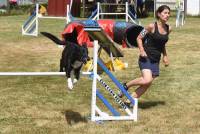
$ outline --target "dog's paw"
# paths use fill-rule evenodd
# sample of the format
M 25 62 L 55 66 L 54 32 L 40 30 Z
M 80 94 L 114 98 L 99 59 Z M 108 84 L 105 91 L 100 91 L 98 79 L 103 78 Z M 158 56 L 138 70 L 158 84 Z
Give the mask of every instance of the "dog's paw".
M 68 87 L 71 91 L 73 88 L 73 83 L 71 78 L 68 78 L 67 83 L 68 83 Z
M 77 83 L 77 81 L 79 80 L 75 79 L 73 80 L 73 84 Z

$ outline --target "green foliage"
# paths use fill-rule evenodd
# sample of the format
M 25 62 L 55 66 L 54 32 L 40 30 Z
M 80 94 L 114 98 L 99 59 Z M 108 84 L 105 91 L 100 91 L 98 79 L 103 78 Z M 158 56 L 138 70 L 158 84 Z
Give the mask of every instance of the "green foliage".
M 5 12 L 0 12 L 0 16 L 4 16 L 17 15 L 25 15 L 29 14 L 34 10 L 35 6 L 36 5 L 33 4 L 29 5 L 12 5 L 10 6 L 10 10 Z M 45 4 L 45 3 L 41 5 L 45 6 L 47 9 L 47 3 Z M 3 8 L 3 9 L 7 9 L 5 8 L 7 7 Z

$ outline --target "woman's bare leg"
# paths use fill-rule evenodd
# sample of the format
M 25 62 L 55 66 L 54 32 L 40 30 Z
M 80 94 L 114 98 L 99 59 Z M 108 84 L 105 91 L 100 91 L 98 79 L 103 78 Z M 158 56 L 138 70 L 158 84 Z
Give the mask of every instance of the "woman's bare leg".
M 127 83 L 126 84 L 128 88 L 133 87 L 131 86 L 136 86 L 140 85 L 138 86 L 145 85 L 146 85 L 152 82 L 153 79 L 151 70 L 147 69 L 143 69 L 142 72 L 142 77 L 138 78 L 135 79 Z
M 135 98 L 138 98 L 145 93 L 150 86 L 152 84 L 147 84 L 149 85 L 143 85 L 138 87 L 135 92 L 134 92 L 130 95 Z M 131 100 L 127 99 L 126 103 L 130 103 L 130 101 Z
M 132 93 L 132 95 L 134 98 L 138 98 L 146 92 L 147 90 L 151 85 L 151 83 L 149 84 L 140 86 L 135 90 L 136 91 Z
M 145 93 L 150 86 L 152 82 L 154 79 L 152 76 L 152 74 L 151 70 L 147 69 L 143 69 L 142 72 L 142 77 L 138 78 L 135 79 L 131 81 L 126 84 L 129 89 L 131 86 L 139 85 L 139 87 L 135 90 L 136 91 L 132 93 L 132 97 L 137 98 L 138 98 Z M 130 103 L 129 100 L 126 102 Z

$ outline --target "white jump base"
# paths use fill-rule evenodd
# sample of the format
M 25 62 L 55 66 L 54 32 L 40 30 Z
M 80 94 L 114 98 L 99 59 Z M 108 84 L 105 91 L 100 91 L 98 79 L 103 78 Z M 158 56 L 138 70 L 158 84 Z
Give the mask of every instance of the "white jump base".
M 0 76 L 65 76 L 66 74 L 66 72 L 0 72 Z M 89 75 L 92 73 L 90 72 L 82 72 L 83 75 Z

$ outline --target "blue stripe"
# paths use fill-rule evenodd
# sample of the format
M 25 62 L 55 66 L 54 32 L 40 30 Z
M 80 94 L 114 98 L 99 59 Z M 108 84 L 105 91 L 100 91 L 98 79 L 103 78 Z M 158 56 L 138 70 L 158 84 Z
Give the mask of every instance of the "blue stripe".
M 24 23 L 23 28 L 25 29 L 30 22 L 30 21 L 36 17 L 36 13 L 34 11 L 33 15 L 30 16 L 28 20 Z
M 30 28 L 29 27 L 28 33 L 33 33 L 35 31 L 36 27 L 36 23 L 33 23 Z
M 132 18 L 133 16 L 133 19 L 137 19 L 136 16 L 137 15 L 134 15 L 129 9 L 128 13 L 129 13 Z
M 92 12 L 91 16 L 88 18 L 89 20 L 94 18 L 97 14 L 97 9 L 93 12 Z
M 97 62 L 104 71 L 111 79 L 122 92 L 131 102 L 134 106 L 135 102 L 131 96 L 129 94 L 124 88 L 122 85 L 114 76 L 106 67 L 102 62 L 99 58 Z
M 97 96 L 104 104 L 112 113 L 114 116 L 120 116 L 120 112 L 119 114 L 110 104 L 103 96 L 98 90 L 96 90 L 96 94 Z

